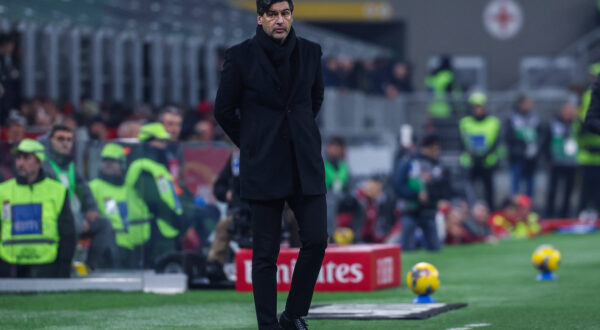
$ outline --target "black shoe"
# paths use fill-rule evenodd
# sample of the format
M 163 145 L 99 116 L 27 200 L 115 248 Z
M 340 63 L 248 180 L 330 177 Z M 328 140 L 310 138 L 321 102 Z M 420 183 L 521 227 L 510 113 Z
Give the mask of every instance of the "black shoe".
M 306 322 L 302 317 L 294 318 L 289 318 L 285 311 L 280 315 L 279 323 L 283 329 L 290 330 L 307 330 L 308 326 Z

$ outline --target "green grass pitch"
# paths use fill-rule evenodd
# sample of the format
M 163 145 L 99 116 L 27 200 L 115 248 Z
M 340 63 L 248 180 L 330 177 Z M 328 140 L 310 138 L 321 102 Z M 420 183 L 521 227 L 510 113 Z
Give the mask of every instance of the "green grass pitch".
M 496 245 L 482 244 L 444 248 L 442 253 L 433 254 L 424 252 L 408 253 L 403 254 L 403 279 L 409 267 L 420 261 L 432 262 L 440 271 L 442 284 L 434 296 L 440 302 L 467 302 L 468 307 L 439 315 L 424 321 L 405 320 L 385 321 L 354 321 L 334 320 L 308 321 L 312 329 L 435 329 L 459 328 L 471 324 L 488 324 L 484 329 L 600 329 L 600 234 L 575 236 L 550 235 L 522 241 L 503 241 Z M 77 329 L 100 329 L 104 328 L 133 329 L 161 328 L 166 329 L 255 329 L 256 325 L 251 294 L 231 291 L 195 291 L 171 296 L 137 293 L 91 292 L 25 295 L 0 295 L 0 329 L 62 328 Z M 338 302 L 371 303 L 408 303 L 414 297 L 403 282 L 402 287 L 367 293 L 316 293 L 312 302 L 317 304 Z M 561 266 L 556 273 L 560 278 L 554 282 L 535 282 L 536 273 L 529 260 L 534 249 L 544 243 L 552 244 L 562 252 Z M 279 310 L 283 308 L 286 294 L 279 294 Z

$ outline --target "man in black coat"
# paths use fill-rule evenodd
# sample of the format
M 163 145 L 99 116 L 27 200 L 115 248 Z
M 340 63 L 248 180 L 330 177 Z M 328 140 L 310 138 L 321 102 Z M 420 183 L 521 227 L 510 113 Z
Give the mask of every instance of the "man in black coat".
M 289 0 L 257 0 L 257 22 L 256 36 L 227 50 L 215 106 L 215 117 L 229 137 L 240 149 L 240 178 L 241 198 L 248 200 L 251 208 L 253 228 L 253 263 L 252 274 L 255 304 L 259 329 L 276 328 L 305 329 L 306 325 L 302 317 L 307 314 L 327 243 L 324 165 L 321 154 L 321 138 L 315 119 L 320 109 L 324 95 L 321 70 L 321 46 L 296 36 L 292 24 L 293 1 Z M 285 310 L 278 323 L 276 316 L 276 262 L 279 250 L 281 231 L 281 215 L 286 200 L 294 212 L 299 225 L 302 246 L 294 272 L 290 291 Z

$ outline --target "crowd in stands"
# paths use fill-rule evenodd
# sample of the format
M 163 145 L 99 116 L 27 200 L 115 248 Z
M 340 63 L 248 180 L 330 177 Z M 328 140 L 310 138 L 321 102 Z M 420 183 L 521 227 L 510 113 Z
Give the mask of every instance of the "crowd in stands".
M 372 95 L 383 95 L 390 98 L 394 98 L 405 93 L 409 93 L 413 91 L 412 78 L 412 69 L 409 63 L 402 61 L 395 61 L 387 58 L 367 59 L 363 59 L 355 60 L 344 56 L 325 58 L 323 62 L 323 77 L 325 86 L 342 90 L 351 90 L 360 91 Z

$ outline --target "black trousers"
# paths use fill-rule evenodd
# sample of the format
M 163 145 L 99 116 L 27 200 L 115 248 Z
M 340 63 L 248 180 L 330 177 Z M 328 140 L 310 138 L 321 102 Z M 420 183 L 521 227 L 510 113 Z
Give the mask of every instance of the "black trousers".
M 564 166 L 556 165 L 551 167 L 549 179 L 549 187 L 546 202 L 545 216 L 552 218 L 554 217 L 565 218 L 569 217 L 571 195 L 573 191 L 576 173 L 576 166 Z M 558 213 L 555 212 L 555 204 L 557 195 L 561 196 L 560 200 L 560 204 L 556 203 L 556 205 L 560 207 Z M 562 184 L 562 194 L 559 190 L 559 185 Z
M 327 232 L 326 203 L 325 194 L 315 196 L 298 196 L 282 199 L 262 201 L 249 201 L 252 214 L 253 246 L 252 271 L 253 291 L 259 329 L 267 329 L 275 327 L 277 323 L 277 316 L 276 263 L 279 252 L 281 235 L 282 212 L 286 201 L 294 213 L 299 227 L 299 234 L 302 245 L 293 273 L 291 286 L 285 309 L 286 313 L 294 318 L 307 315 L 324 255 L 328 236 Z
M 580 200 L 579 207 L 579 211 L 583 211 L 584 209 L 591 208 L 595 209 L 597 212 L 600 211 L 600 195 L 598 192 L 598 187 L 600 187 L 600 166 L 582 166 L 582 187 Z
M 485 196 L 485 200 L 490 210 L 496 209 L 494 205 L 495 201 L 494 186 L 493 182 L 494 168 L 486 168 L 482 166 L 478 166 L 476 165 L 469 169 L 469 178 L 474 189 L 475 182 L 479 180 L 482 184 Z

